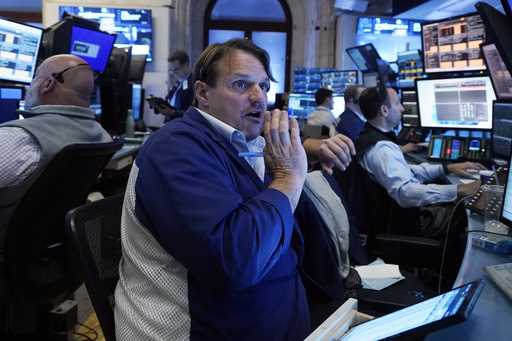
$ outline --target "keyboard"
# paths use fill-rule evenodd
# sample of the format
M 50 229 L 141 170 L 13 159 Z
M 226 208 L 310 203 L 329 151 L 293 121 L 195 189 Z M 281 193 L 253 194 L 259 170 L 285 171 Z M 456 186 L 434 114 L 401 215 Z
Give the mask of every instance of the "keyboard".
M 494 283 L 512 300 L 512 263 L 507 263 L 503 264 L 489 266 L 486 266 L 485 269 Z

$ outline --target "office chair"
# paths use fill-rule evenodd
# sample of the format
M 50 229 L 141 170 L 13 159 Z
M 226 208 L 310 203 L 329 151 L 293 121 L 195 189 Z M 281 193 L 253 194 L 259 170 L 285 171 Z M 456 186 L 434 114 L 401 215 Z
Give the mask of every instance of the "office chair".
M 34 331 L 41 331 L 47 328 L 45 318 L 39 317 L 58 304 L 78 287 L 79 281 L 71 275 L 65 240 L 65 215 L 71 209 L 85 203 L 87 195 L 98 176 L 112 156 L 123 145 L 119 142 L 105 143 L 75 144 L 66 146 L 52 159 L 45 169 L 38 177 L 19 203 L 6 229 L 3 264 L 6 282 L 7 298 L 3 303 L 11 307 L 11 310 L 26 305 L 19 313 L 13 313 L 9 320 L 16 324 L 8 327 L 11 333 L 26 333 L 28 329 Z M 20 323 L 31 316 L 31 322 Z
M 118 266 L 121 255 L 120 229 L 123 200 L 123 194 L 118 194 L 74 209 L 66 215 L 66 232 L 72 248 L 78 271 L 82 276 L 104 335 L 107 341 L 115 341 L 115 328 L 113 308 L 114 304 L 113 295 L 119 277 Z

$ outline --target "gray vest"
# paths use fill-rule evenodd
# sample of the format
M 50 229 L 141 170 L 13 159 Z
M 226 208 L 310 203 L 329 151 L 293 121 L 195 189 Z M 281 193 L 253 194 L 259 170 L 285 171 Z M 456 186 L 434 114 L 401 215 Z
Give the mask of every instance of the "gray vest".
M 111 137 L 94 119 L 94 112 L 86 108 L 73 106 L 53 105 L 43 105 L 34 108 L 25 114 L 36 115 L 27 119 L 10 121 L 0 125 L 0 129 L 4 127 L 15 127 L 22 128 L 33 136 L 40 145 L 41 157 L 37 170 L 21 183 L 11 187 L 0 189 L 0 249 L 3 249 L 4 236 L 10 219 L 18 203 L 55 155 L 67 145 L 78 143 L 88 143 L 111 142 Z

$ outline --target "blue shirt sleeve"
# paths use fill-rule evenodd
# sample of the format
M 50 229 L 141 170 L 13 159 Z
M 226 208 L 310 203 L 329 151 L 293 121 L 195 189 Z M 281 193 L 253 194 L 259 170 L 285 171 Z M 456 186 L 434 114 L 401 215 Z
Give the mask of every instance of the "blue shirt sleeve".
M 172 134 L 160 134 L 147 143 L 137 160 L 139 175 L 136 185 L 136 200 L 149 228 L 166 251 L 183 264 L 194 278 L 207 281 L 215 285 L 239 288 L 251 286 L 259 282 L 289 249 L 294 225 L 294 218 L 288 198 L 282 193 L 273 189 L 258 190 L 243 169 L 237 168 L 221 147 L 214 142 L 191 134 L 181 132 Z

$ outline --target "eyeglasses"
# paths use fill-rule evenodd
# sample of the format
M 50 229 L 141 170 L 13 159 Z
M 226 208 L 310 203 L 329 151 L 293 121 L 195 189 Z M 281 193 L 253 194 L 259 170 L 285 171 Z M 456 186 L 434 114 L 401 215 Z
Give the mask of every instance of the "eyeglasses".
M 64 82 L 63 74 L 68 71 L 82 66 L 86 66 L 90 67 L 89 64 L 85 63 L 81 63 L 76 65 L 70 66 L 61 71 L 57 73 L 52 73 L 52 77 L 61 83 L 65 83 Z

